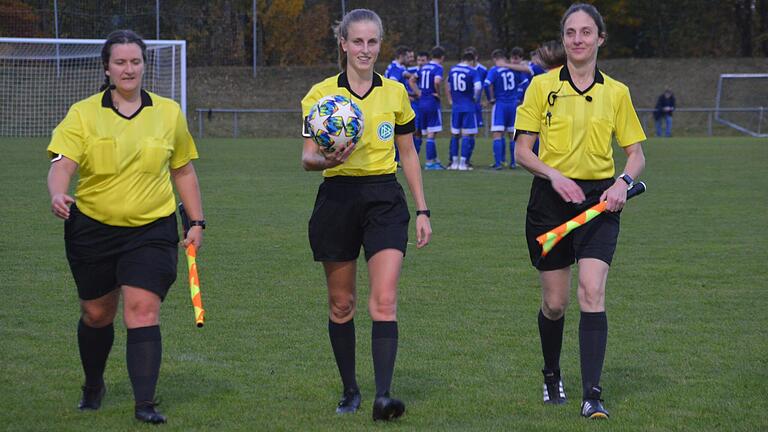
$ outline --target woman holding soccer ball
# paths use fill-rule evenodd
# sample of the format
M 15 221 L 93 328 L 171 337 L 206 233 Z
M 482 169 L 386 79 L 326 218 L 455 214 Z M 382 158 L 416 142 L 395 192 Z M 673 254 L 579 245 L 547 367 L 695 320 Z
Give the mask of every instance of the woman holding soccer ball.
M 328 289 L 329 315 L 328 329 L 332 348 L 343 384 L 343 393 L 335 412 L 340 414 L 357 412 L 361 402 L 361 394 L 356 380 L 355 361 L 356 263 L 362 245 L 365 252 L 370 284 L 368 307 L 372 320 L 372 350 L 376 387 L 372 416 L 374 420 L 391 420 L 404 414 L 405 404 L 389 396 L 398 343 L 397 307 L 397 285 L 406 249 L 410 216 L 403 191 L 396 179 L 395 144 L 399 151 L 401 164 L 416 206 L 416 247 L 423 248 L 431 239 L 430 214 L 424 197 L 419 160 L 411 137 L 415 129 L 414 114 L 405 87 L 400 83 L 384 78 L 374 70 L 384 33 L 380 17 L 370 10 L 356 9 L 346 14 L 336 30 L 339 47 L 339 65 L 342 72 L 313 86 L 302 101 L 303 114 L 306 118 L 315 104 L 326 96 L 343 96 L 359 107 L 364 119 L 364 129 L 359 141 L 329 149 L 321 146 L 309 122 L 305 121 L 302 165 L 307 170 L 323 170 L 324 180 L 319 189 L 309 225 L 309 238 L 315 260 L 323 263 Z
M 192 224 L 183 243 L 201 247 L 205 225 L 197 176 L 192 163 L 198 156 L 183 113 L 175 101 L 141 90 L 146 58 L 146 46 L 137 34 L 129 30 L 118 30 L 109 35 L 102 49 L 105 82 L 100 92 L 75 104 L 53 132 L 48 151 L 52 161 L 48 176 L 52 214 L 64 220 L 66 254 L 79 293 L 81 312 L 77 337 L 85 379 L 79 409 L 98 410 L 106 391 L 103 374 L 114 339 L 113 323 L 122 294 L 124 320 L 127 331 L 126 361 L 135 401 L 135 418 L 146 423 L 165 423 L 166 418 L 156 410 L 154 396 L 160 368 L 162 349 L 159 321 L 160 306 L 176 276 L 179 239 L 175 214 L 176 206 L 172 184 L 176 187 Z M 70 180 L 76 172 L 79 177 L 74 198 L 68 194 Z
M 542 286 L 542 300 L 538 321 L 544 361 L 544 403 L 563 404 L 566 399 L 559 363 L 564 325 L 564 314 L 568 303 L 571 280 L 571 266 L 575 261 L 578 266 L 578 299 L 581 312 L 579 328 L 582 386 L 581 415 L 587 418 L 608 418 L 608 411 L 603 407 L 600 380 L 607 342 L 607 319 L 605 311 L 605 292 L 608 273 L 618 238 L 620 213 L 626 202 L 628 188 L 644 169 L 645 159 L 640 142 L 646 139 L 626 86 L 603 73 L 596 66 L 598 50 L 607 37 L 604 21 L 595 7 L 584 3 L 572 5 L 561 19 L 561 35 L 566 54 L 566 65 L 534 77 L 517 112 L 516 125 L 517 136 L 515 156 L 519 164 L 534 174 L 526 220 L 526 235 L 532 264 L 538 269 Z M 606 202 L 607 211 L 566 237 L 544 257 L 536 237 L 577 215 L 598 200 Z M 613 135 L 628 157 L 623 173 L 616 178 L 611 144 Z M 531 151 L 538 134 L 541 138 L 539 158 Z

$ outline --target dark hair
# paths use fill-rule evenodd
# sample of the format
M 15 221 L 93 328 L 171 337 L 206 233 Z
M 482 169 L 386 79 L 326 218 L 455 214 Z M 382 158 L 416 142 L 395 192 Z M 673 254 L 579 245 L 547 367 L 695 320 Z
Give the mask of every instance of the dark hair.
M 549 69 L 564 65 L 566 61 L 566 56 L 565 51 L 561 42 L 557 40 L 553 40 L 543 43 L 535 52 L 544 68 Z
M 429 58 L 430 54 L 426 51 L 419 51 L 416 56 L 417 57 L 425 57 Z
M 465 61 L 471 62 L 476 60 L 476 54 L 469 50 L 465 50 L 461 56 L 460 60 Z
M 510 55 L 512 57 L 520 57 L 522 58 L 524 54 L 524 50 L 520 47 L 516 47 L 518 46 L 511 48 Z
M 478 52 L 476 48 L 472 46 L 469 46 L 463 51 L 471 53 L 475 58 L 476 59 L 479 57 Z
M 431 58 L 440 58 L 445 57 L 445 49 L 440 46 L 436 46 L 431 49 L 430 54 Z
M 116 44 L 135 44 L 140 47 L 142 54 L 143 61 L 146 63 L 147 59 L 146 50 L 146 45 L 142 39 L 138 34 L 131 30 L 117 30 L 112 32 L 108 35 L 102 48 L 101 55 L 103 66 L 105 71 L 108 70 L 111 54 L 112 46 Z M 109 77 L 105 72 L 105 83 L 101 85 L 100 92 L 112 87 Z
M 562 17 L 560 25 L 561 31 L 561 37 L 564 37 L 565 33 L 565 23 L 568 17 L 574 13 L 580 11 L 585 13 L 591 17 L 595 23 L 598 31 L 598 35 L 606 40 L 607 36 L 606 26 L 602 16 L 593 5 L 584 3 L 575 3 L 569 7 Z
M 413 51 L 408 47 L 403 45 L 399 45 L 395 50 L 395 54 L 394 54 L 396 58 L 402 56 L 407 55 L 408 52 Z
M 384 33 L 381 18 L 374 12 L 368 9 L 354 9 L 346 14 L 342 19 L 334 28 L 334 33 L 337 39 L 338 49 L 338 63 L 341 70 L 345 72 L 347 64 L 347 55 L 342 48 L 341 43 L 342 37 L 345 41 L 348 37 L 349 26 L 353 23 L 363 21 L 370 21 L 377 25 L 379 32 L 380 40 L 383 39 Z
M 502 49 L 494 49 L 491 54 L 492 59 L 506 58 L 507 56 L 504 50 Z

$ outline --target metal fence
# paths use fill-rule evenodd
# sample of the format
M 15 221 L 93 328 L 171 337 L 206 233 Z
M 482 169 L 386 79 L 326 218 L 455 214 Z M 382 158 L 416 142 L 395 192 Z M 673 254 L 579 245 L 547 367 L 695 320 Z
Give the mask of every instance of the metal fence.
M 243 136 L 266 137 L 282 137 L 297 136 L 301 126 L 301 111 L 297 109 L 268 109 L 210 108 L 196 108 L 197 138 L 206 137 L 206 128 L 212 129 L 209 135 L 221 137 L 228 136 L 235 138 Z M 703 129 L 707 136 L 725 134 L 742 134 L 726 125 L 720 124 L 716 118 L 717 113 L 750 114 L 755 115 L 750 121 L 752 130 L 759 134 L 768 128 L 768 107 L 714 108 L 692 107 L 694 108 L 676 108 L 675 113 L 675 134 L 679 136 L 700 136 Z M 653 117 L 654 108 L 641 108 L 636 109 L 647 136 L 654 136 L 655 123 Z M 481 130 L 480 136 L 489 137 L 490 110 L 484 110 L 483 114 L 485 125 Z M 443 110 L 445 134 L 449 130 L 450 110 Z M 277 119 L 268 119 L 277 115 Z

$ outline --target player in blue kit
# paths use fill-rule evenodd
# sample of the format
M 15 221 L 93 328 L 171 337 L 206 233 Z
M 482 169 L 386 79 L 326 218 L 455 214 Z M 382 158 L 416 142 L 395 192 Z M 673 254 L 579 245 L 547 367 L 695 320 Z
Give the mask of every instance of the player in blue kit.
M 531 60 L 527 62 L 522 61 L 522 49 L 514 53 L 518 55 L 515 59 L 502 63 L 505 67 L 523 74 L 523 75 L 528 80 L 518 87 L 519 95 L 517 105 L 521 104 L 524 98 L 525 92 L 533 77 L 545 73 L 549 70 L 565 64 L 565 52 L 561 42 L 557 40 L 551 40 L 542 44 L 535 50 L 531 52 Z M 537 136 L 533 149 L 534 154 L 538 154 L 539 140 Z M 514 140 L 510 140 L 510 150 L 514 156 Z
M 420 67 L 415 77 L 411 78 L 411 84 L 417 87 L 419 95 L 418 114 L 419 123 L 416 127 L 427 137 L 426 144 L 426 170 L 440 170 L 445 169 L 438 158 L 435 138 L 437 133 L 442 132 L 442 125 L 440 95 L 440 90 L 443 74 L 443 63 L 445 56 L 445 51 L 441 46 L 436 46 L 431 51 L 431 60 L 426 64 Z
M 490 167 L 497 170 L 503 169 L 506 162 L 505 149 L 506 147 L 504 133 L 509 133 L 511 151 L 514 151 L 513 137 L 514 131 L 515 111 L 517 107 L 518 95 L 517 86 L 525 80 L 521 73 L 510 69 L 505 65 L 509 63 L 503 50 L 497 49 L 492 52 L 492 58 L 496 65 L 491 68 L 485 81 L 490 90 L 491 96 L 490 100 L 493 104 L 491 126 L 493 141 L 494 164 Z M 510 160 L 510 167 L 515 168 L 514 152 Z
M 395 59 L 389 64 L 384 73 L 384 77 L 402 83 L 409 92 L 410 88 L 408 79 L 410 75 L 407 71 L 408 52 L 410 52 L 413 56 L 413 51 L 409 48 L 405 46 L 398 46 L 395 51 Z M 399 161 L 399 151 L 396 145 L 395 148 L 395 161 Z
M 417 153 L 420 153 L 420 149 L 422 144 L 422 135 L 418 125 L 420 124 L 419 119 L 420 117 L 418 107 L 419 100 L 417 87 L 413 82 L 409 81 L 407 87 L 408 93 L 412 108 L 416 114 L 415 123 L 417 127 L 414 133 L 414 143 Z M 416 75 L 420 67 L 428 63 L 429 59 L 429 53 L 425 51 L 418 52 L 414 61 L 413 51 L 411 51 L 406 58 L 407 58 L 407 72 L 412 76 Z
M 476 104 L 479 99 L 482 89 L 482 84 L 477 71 L 471 64 L 476 57 L 472 51 L 465 51 L 459 64 L 451 68 L 448 77 L 446 96 L 449 104 L 452 108 L 450 153 L 452 162 L 448 169 L 465 171 L 469 169 L 467 162 L 471 150 L 470 139 L 476 135 L 478 130 L 476 111 Z M 459 139 L 461 135 L 461 156 L 459 156 Z
M 488 69 L 479 62 L 479 56 L 475 47 L 469 47 L 464 51 L 469 51 L 473 53 L 475 59 L 470 63 L 477 72 L 481 83 L 484 83 L 486 76 L 487 78 Z M 476 103 L 476 113 L 478 128 L 482 128 L 484 125 L 483 116 L 482 93 Z M 472 169 L 471 159 L 475 146 L 475 137 L 471 136 L 469 143 L 469 154 L 467 158 L 467 164 L 468 168 Z M 486 96 L 486 100 L 490 100 L 490 94 L 488 91 L 487 87 L 483 86 L 484 91 Z

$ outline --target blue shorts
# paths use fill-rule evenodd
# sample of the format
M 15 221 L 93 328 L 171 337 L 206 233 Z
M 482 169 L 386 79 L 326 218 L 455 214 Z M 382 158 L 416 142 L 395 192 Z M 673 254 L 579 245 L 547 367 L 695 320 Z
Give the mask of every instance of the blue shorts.
M 478 133 L 476 112 L 461 112 L 453 111 L 451 121 L 451 133 L 454 135 L 473 135 Z
M 418 99 L 415 99 L 410 101 L 411 106 L 415 113 L 414 124 L 417 126 L 416 131 L 418 133 L 420 132 L 419 125 L 419 120 L 420 116 L 418 104 Z
M 514 132 L 514 127 L 517 104 L 513 102 L 496 102 L 493 107 L 491 129 L 492 132 Z
M 424 109 L 420 107 L 417 116 L 419 122 L 417 125 L 417 129 L 421 130 L 422 134 L 442 132 L 442 120 L 440 106 L 436 108 Z

